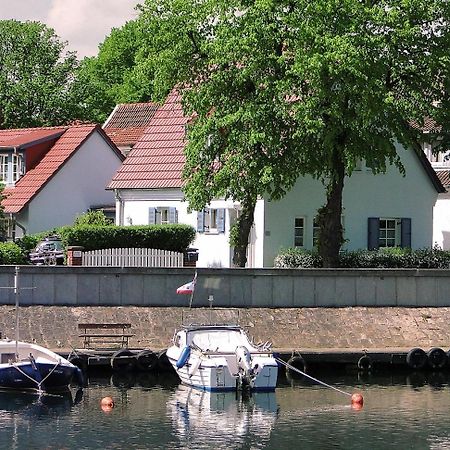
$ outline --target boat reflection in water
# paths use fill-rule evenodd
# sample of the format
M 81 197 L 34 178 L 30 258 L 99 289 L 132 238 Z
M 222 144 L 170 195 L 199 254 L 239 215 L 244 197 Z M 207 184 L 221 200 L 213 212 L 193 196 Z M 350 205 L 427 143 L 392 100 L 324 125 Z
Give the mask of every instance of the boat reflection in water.
M 247 437 L 252 436 L 252 440 L 257 437 L 261 445 L 269 439 L 278 415 L 278 406 L 276 400 L 276 394 L 272 392 L 255 392 L 250 396 L 244 397 L 232 392 L 209 392 L 180 384 L 175 393 L 170 400 L 168 404 L 174 427 L 174 432 L 180 440 L 188 442 L 191 447 L 214 446 L 218 448 L 222 446 L 235 448 L 246 441 Z

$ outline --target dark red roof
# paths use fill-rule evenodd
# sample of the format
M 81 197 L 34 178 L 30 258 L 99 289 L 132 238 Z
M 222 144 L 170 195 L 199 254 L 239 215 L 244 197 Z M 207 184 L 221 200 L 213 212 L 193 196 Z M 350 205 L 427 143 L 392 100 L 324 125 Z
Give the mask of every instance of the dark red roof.
M 54 127 L 50 128 L 36 128 L 18 129 L 0 130 L 0 147 L 5 148 L 25 147 L 26 146 L 34 145 L 59 136 L 65 131 L 67 127 Z
M 154 103 L 143 103 L 121 104 L 117 105 L 113 112 L 105 123 L 103 127 L 105 131 L 114 143 L 119 146 L 125 146 L 134 145 L 142 135 L 148 125 L 158 109 L 158 105 Z
M 8 197 L 1 202 L 5 209 L 5 213 L 18 213 L 42 188 L 65 163 L 77 150 L 80 146 L 96 128 L 103 134 L 101 128 L 97 125 L 80 125 L 76 126 L 60 127 L 59 129 L 62 134 L 53 146 L 45 155 L 35 168 L 27 172 L 13 187 L 5 189 L 4 192 Z M 0 130 L 0 142 L 2 142 L 4 135 L 6 135 L 12 130 Z M 40 129 L 35 129 L 37 135 Z
M 187 121 L 183 113 L 180 96 L 176 93 L 172 92 L 161 107 L 156 112 L 145 131 L 127 157 L 109 185 L 109 189 L 143 189 L 166 188 L 178 188 L 182 186 L 182 180 L 181 175 L 185 160 L 183 151 L 185 146 L 185 125 Z

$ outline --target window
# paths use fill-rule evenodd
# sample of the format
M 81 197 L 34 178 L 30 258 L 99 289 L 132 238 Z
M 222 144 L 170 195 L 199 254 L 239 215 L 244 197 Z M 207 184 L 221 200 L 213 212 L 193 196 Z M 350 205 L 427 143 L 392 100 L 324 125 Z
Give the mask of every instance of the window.
M 313 222 L 313 241 L 312 243 L 313 247 L 317 247 L 318 243 L 320 227 L 318 222 L 318 218 L 316 217 L 314 217 Z
M 7 182 L 8 178 L 8 155 L 6 154 L 0 154 L 0 181 L 5 182 Z
M 369 250 L 381 248 L 394 247 L 411 247 L 411 218 L 368 218 L 368 248 Z
M 23 159 L 20 155 L 14 154 L 12 156 L 12 182 L 15 182 L 20 178 L 24 171 L 23 168 Z
M 201 233 L 207 232 L 212 233 L 225 233 L 225 209 L 221 208 L 208 208 L 198 213 L 197 218 L 197 231 Z
M 304 245 L 304 239 L 305 223 L 305 219 L 303 218 L 295 218 L 294 235 L 294 246 L 297 247 L 303 247 Z
M 178 222 L 178 213 L 175 207 L 150 207 L 149 210 L 149 217 L 148 224 L 170 224 Z

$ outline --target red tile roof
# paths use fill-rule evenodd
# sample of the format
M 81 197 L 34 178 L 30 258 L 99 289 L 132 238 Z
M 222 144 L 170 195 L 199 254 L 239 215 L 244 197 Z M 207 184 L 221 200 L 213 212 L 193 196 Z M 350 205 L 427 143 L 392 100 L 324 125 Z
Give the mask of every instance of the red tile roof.
M 98 130 L 103 134 L 101 128 L 97 125 L 81 125 L 57 128 L 63 133 L 50 150 L 45 155 L 35 168 L 27 172 L 13 187 L 5 189 L 4 192 L 7 197 L 1 202 L 4 207 L 5 213 L 16 213 L 22 210 L 28 203 L 69 159 L 94 130 Z M 0 130 L 0 142 L 2 142 L 4 136 L 8 134 L 11 130 Z M 33 129 L 38 134 L 45 129 Z
M 148 125 L 154 116 L 158 108 L 158 104 L 150 103 L 143 103 L 121 104 L 117 105 L 113 112 L 105 123 L 103 127 L 105 131 L 114 143 L 119 146 L 123 146 L 134 145 L 142 135 Z
M 185 125 L 188 121 L 184 116 L 181 104 L 181 97 L 173 91 L 168 97 L 163 105 L 158 109 L 146 130 L 131 151 L 109 185 L 109 189 L 143 189 L 166 188 L 178 188 L 182 186 L 181 175 L 185 160 L 183 152 L 185 145 Z
M 18 129 L 0 130 L 0 148 L 9 148 L 30 146 L 59 136 L 65 131 L 67 127 L 54 127 L 50 128 L 38 128 Z

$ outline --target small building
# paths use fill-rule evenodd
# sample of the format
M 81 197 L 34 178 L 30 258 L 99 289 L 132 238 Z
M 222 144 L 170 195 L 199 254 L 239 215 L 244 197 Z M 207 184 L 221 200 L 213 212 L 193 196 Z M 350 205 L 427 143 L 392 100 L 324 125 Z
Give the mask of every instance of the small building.
M 164 104 L 156 112 L 149 125 L 107 187 L 116 191 L 116 223 L 120 225 L 138 225 L 160 223 L 184 223 L 193 225 L 197 231 L 194 247 L 199 249 L 198 267 L 231 267 L 233 250 L 229 243 L 230 229 L 240 213 L 240 203 L 232 200 L 216 199 L 202 211 L 190 211 L 182 191 L 183 182 L 181 176 L 184 163 L 185 127 L 187 120 L 184 116 L 179 98 L 175 93 L 171 93 Z M 423 152 L 398 146 L 398 153 L 406 170 L 406 176 L 402 176 L 395 167 L 389 167 L 385 174 L 375 175 L 363 164 L 345 181 L 342 222 L 344 227 L 345 248 L 351 250 L 366 248 L 392 247 L 396 246 L 418 248 L 432 246 L 433 208 L 439 193 L 445 191 Z M 247 267 L 271 267 L 276 256 L 282 248 L 295 247 L 311 249 L 315 246 L 318 230 L 316 220 L 317 210 L 325 203 L 325 189 L 318 180 L 307 176 L 299 178 L 294 186 L 283 199 L 274 202 L 261 197 L 257 202 L 253 227 L 249 239 Z
M 71 224 L 77 216 L 99 205 L 114 205 L 114 195 L 109 191 L 105 190 L 105 186 L 119 167 L 124 157 L 100 126 L 90 124 L 44 128 L 37 128 L 6 130 L 0 130 L 0 179 L 5 185 L 4 194 L 6 198 L 2 202 L 7 223 L 6 238 L 11 239 L 24 235 L 53 229 L 55 227 Z

